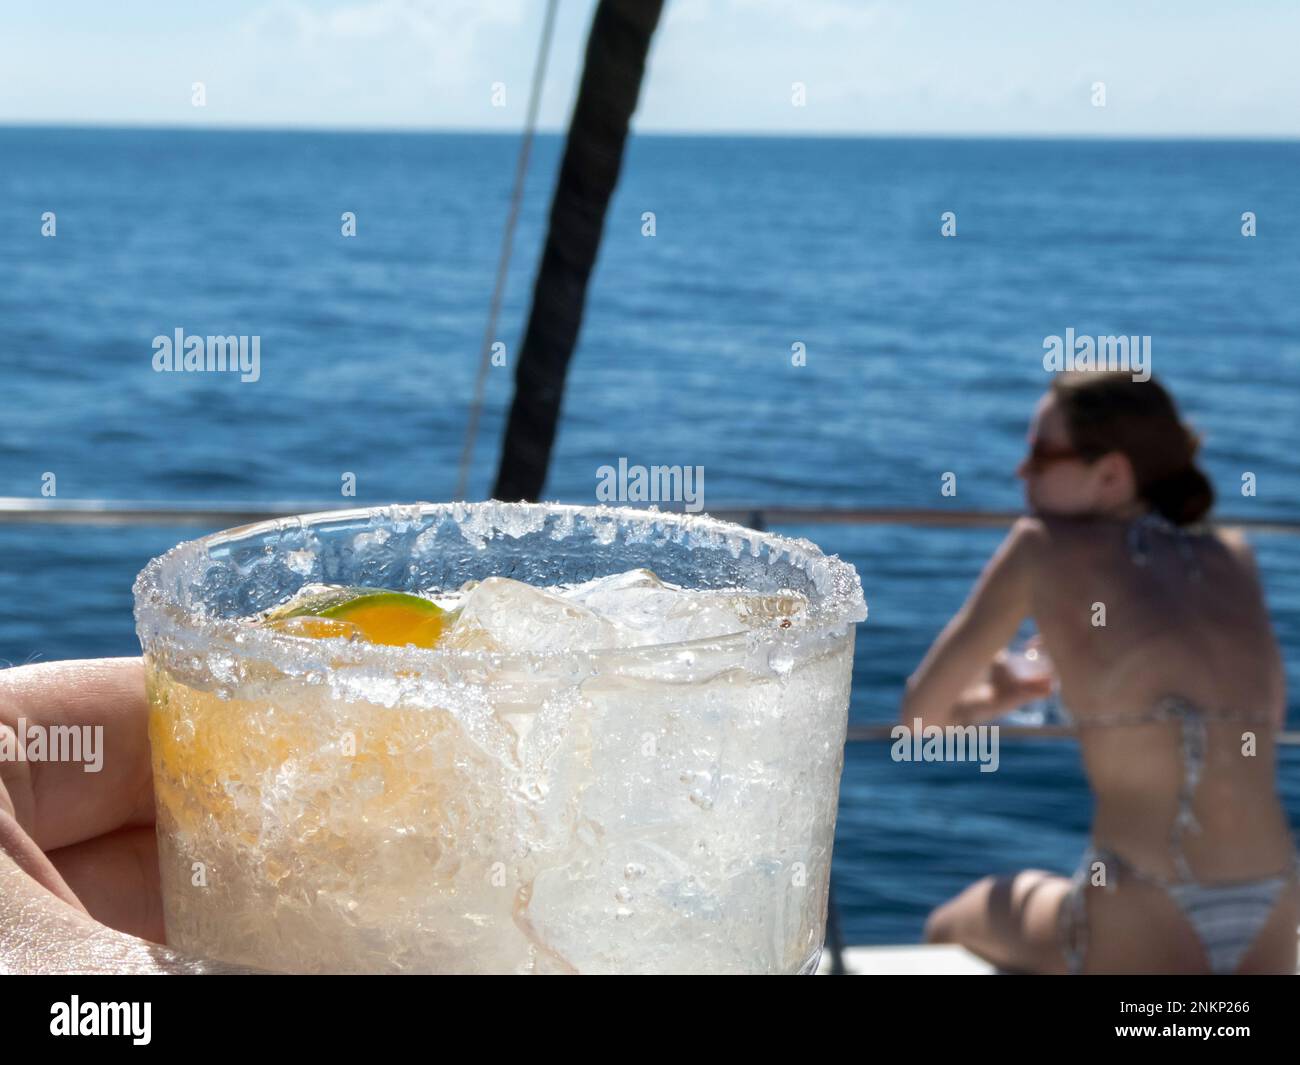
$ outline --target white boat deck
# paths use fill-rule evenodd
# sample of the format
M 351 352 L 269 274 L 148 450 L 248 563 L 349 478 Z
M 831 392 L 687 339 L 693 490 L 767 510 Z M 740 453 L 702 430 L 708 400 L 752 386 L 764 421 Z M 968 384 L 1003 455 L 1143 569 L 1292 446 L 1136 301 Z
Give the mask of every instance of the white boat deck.
M 882 974 L 905 975 L 988 975 L 998 973 L 996 968 L 957 945 L 921 945 L 897 946 L 853 946 L 844 948 L 844 963 L 848 975 L 877 975 Z M 831 963 L 829 950 L 823 950 L 817 975 L 829 975 Z
M 851 946 L 845 948 L 844 959 L 847 975 L 997 975 L 999 970 L 958 945 L 917 945 L 891 946 Z M 831 965 L 829 949 L 823 951 L 816 975 L 829 975 Z M 1300 975 L 1300 966 L 1295 974 Z

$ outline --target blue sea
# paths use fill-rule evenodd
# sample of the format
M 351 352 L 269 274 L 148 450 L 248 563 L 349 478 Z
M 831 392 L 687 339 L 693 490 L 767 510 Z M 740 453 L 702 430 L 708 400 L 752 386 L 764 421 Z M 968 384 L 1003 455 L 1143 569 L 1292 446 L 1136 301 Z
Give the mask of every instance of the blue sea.
M 1040 140 L 808 139 L 641 136 L 630 140 L 571 368 L 546 498 L 592 504 L 600 465 L 702 465 L 705 509 L 755 505 L 1017 508 L 1021 498 L 1013 472 L 1034 402 L 1045 386 L 1043 338 L 1064 333 L 1151 336 L 1153 366 L 1205 437 L 1205 460 L 1229 516 L 1300 518 L 1300 197 L 1300 143 Z M 0 434 L 0 495 L 38 497 L 52 473 L 58 498 L 225 502 L 304 500 L 337 506 L 452 497 L 512 183 L 518 140 L 507 136 L 0 128 L 0 360 L 5 388 Z M 1069 871 L 1084 843 L 1091 807 L 1073 743 L 1004 743 L 999 772 L 981 775 L 974 764 L 894 764 L 884 743 L 850 746 L 843 781 L 833 885 L 846 938 L 859 944 L 917 941 L 927 911 L 981 875 L 1032 866 Z M 7 663 L 135 653 L 130 584 L 147 559 L 205 529 L 0 525 L 0 659 Z M 812 526 L 783 528 L 855 563 L 871 609 L 858 634 L 852 716 L 857 723 L 892 721 L 905 679 L 964 596 L 1000 537 L 991 531 Z M 489 494 L 562 139 L 543 135 L 535 144 L 499 329 L 510 367 L 491 370 L 469 497 Z M 1290 727 L 1300 723 L 1300 538 L 1261 534 L 1255 541 L 1290 677 Z M 260 377 L 153 371 L 153 337 L 185 333 L 260 336 Z M 1284 751 L 1281 784 L 1293 824 L 1300 827 L 1300 750 Z M 940 496 L 944 472 L 957 474 L 957 498 Z M 955 213 L 957 236 L 941 237 L 941 215 Z M 341 236 L 343 212 L 356 214 L 356 238 Z M 356 498 L 341 496 L 343 474 L 356 474 Z M 1242 236 L 1242 213 L 1254 212 L 1257 236 Z M 1255 474 L 1257 495 L 1241 495 L 1242 473 Z M 42 236 L 44 213 L 53 212 L 57 236 Z

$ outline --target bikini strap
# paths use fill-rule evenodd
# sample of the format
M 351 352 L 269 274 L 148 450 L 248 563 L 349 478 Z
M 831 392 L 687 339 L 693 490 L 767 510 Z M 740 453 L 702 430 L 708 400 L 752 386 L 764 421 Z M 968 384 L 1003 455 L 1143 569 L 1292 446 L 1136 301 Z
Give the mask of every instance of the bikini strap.
M 1203 575 L 1192 545 L 1191 534 L 1183 527 L 1175 524 L 1155 511 L 1139 514 L 1129 524 L 1127 530 L 1127 541 L 1130 558 L 1135 566 L 1144 567 L 1151 562 L 1153 533 L 1159 532 L 1172 536 L 1178 551 L 1187 566 L 1189 580 L 1200 581 Z
M 1171 831 L 1171 848 L 1179 879 L 1185 881 L 1195 879 L 1186 858 L 1183 846 L 1184 837 L 1189 832 L 1201 833 L 1201 829 L 1193 810 L 1193 800 L 1203 772 L 1206 755 L 1206 727 L 1205 716 L 1193 703 L 1173 695 L 1163 699 L 1156 708 L 1181 721 L 1181 742 L 1184 773 L 1180 790 L 1178 810 Z
M 1232 710 L 1210 711 L 1199 708 L 1182 696 L 1170 695 L 1163 698 L 1149 711 L 1137 714 L 1120 714 L 1094 715 L 1084 719 L 1076 719 L 1062 708 L 1069 724 L 1079 729 L 1097 726 L 1114 726 L 1146 724 L 1185 719 L 1186 715 L 1193 714 L 1203 721 L 1226 722 L 1230 721 L 1268 723 L 1273 720 L 1272 715 L 1265 711 L 1240 712 Z

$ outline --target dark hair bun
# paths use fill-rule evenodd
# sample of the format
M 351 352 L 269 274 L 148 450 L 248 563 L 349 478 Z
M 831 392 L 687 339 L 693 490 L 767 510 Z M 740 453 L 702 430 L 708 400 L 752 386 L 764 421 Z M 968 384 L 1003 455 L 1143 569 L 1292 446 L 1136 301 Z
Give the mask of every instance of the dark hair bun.
M 1185 525 L 1197 521 L 1211 509 L 1214 501 L 1214 493 L 1211 484 L 1202 471 L 1192 464 L 1184 469 L 1156 480 L 1146 485 L 1142 492 L 1143 497 L 1163 516 L 1174 524 Z

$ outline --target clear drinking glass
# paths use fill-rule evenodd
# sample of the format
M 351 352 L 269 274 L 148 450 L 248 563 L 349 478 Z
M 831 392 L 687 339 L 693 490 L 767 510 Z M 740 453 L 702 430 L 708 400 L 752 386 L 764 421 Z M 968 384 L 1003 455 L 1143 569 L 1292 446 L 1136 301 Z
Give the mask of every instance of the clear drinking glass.
M 1059 680 L 1056 676 L 1054 664 L 1039 638 L 1035 636 L 1015 643 L 1008 650 L 1007 665 L 1013 674 L 1023 680 L 1036 680 L 1042 677 L 1051 677 L 1053 681 L 1052 691 L 1050 695 L 1042 699 L 1033 700 L 1016 709 L 1008 716 L 1012 723 L 1030 725 L 1061 724 L 1061 705 L 1059 699 Z
M 259 523 L 182 544 L 149 564 L 135 583 L 136 617 L 146 665 L 167 942 L 183 950 L 272 970 L 305 972 L 628 973 L 683 972 L 792 973 L 814 971 L 823 944 L 833 836 L 847 720 L 855 624 L 867 613 L 854 567 L 802 540 L 761 533 L 703 516 L 628 509 L 488 502 L 357 509 Z M 760 626 L 696 641 L 591 650 L 563 645 L 541 651 L 428 649 L 296 638 L 245 621 L 313 582 L 429 592 L 500 574 L 541 587 L 590 580 L 642 567 L 684 588 L 797 593 L 807 599 L 807 617 L 786 629 Z

